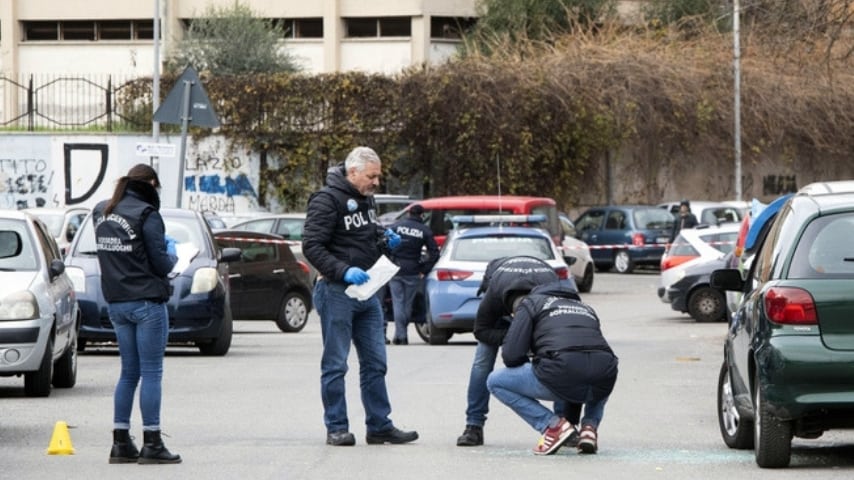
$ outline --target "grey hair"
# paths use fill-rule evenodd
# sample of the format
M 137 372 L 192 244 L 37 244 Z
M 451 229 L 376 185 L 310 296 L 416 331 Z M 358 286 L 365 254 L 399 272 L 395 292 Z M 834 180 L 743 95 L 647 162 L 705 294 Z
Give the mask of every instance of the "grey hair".
M 369 147 L 364 146 L 360 146 L 353 149 L 348 155 L 345 160 L 345 168 L 348 172 L 350 168 L 354 168 L 358 171 L 362 171 L 367 163 L 376 163 L 380 165 L 381 161 L 377 153 Z

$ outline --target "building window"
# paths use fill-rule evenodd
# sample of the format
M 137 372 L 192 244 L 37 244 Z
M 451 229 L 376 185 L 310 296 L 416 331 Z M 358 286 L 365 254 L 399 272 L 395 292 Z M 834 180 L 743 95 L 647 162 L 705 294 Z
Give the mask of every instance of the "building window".
M 125 40 L 153 40 L 153 20 L 115 20 L 93 21 L 22 21 L 24 41 L 89 41 L 102 40 L 106 41 Z
M 59 22 L 43 21 L 31 21 L 29 22 L 24 22 L 24 41 L 54 41 L 59 39 Z
M 468 17 L 431 17 L 431 29 L 430 36 L 434 39 L 459 39 L 473 28 L 476 23 L 476 18 Z
M 75 41 L 79 40 L 92 41 L 96 40 L 96 25 L 94 21 L 60 21 L 61 39 L 64 40 Z
M 305 18 L 291 19 L 279 18 L 271 20 L 274 26 L 281 27 L 284 31 L 284 38 L 288 39 L 301 38 L 323 38 L 323 18 Z
M 379 18 L 345 18 L 346 32 L 346 36 L 350 38 L 400 37 L 411 37 L 411 17 L 381 17 Z

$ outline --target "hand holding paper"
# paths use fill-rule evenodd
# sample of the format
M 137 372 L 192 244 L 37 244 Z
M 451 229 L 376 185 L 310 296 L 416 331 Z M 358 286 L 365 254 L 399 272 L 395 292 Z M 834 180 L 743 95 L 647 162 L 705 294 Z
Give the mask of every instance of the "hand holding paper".
M 369 278 L 363 284 L 352 284 L 346 288 L 345 293 L 352 298 L 355 298 L 361 301 L 365 301 L 371 297 L 397 273 L 399 267 L 383 255 L 377 261 L 367 272 L 359 270 Z M 353 267 L 346 272 L 349 273 L 354 267 Z

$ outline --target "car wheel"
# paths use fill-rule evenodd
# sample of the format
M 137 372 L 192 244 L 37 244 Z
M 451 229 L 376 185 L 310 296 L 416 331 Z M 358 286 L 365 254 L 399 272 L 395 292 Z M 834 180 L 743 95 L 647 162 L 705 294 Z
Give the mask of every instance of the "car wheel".
M 226 304 L 226 312 L 223 317 L 222 326 L 219 336 L 211 341 L 201 343 L 197 342 L 197 346 L 203 355 L 214 356 L 224 356 L 229 350 L 232 338 L 233 330 L 233 324 L 230 305 Z
M 631 258 L 628 251 L 624 250 L 621 250 L 615 253 L 614 262 L 614 269 L 619 273 L 627 274 L 632 272 L 634 269 L 634 263 Z
M 304 296 L 296 292 L 289 292 L 283 300 L 276 323 L 279 329 L 284 332 L 290 333 L 299 332 L 306 326 L 309 315 L 308 302 Z
M 768 410 L 759 385 L 755 385 L 754 406 L 755 411 L 754 430 L 755 459 L 758 466 L 765 468 L 779 468 L 788 466 L 791 454 L 792 426 L 790 422 L 782 421 L 774 417 Z
M 54 387 L 61 388 L 70 388 L 74 386 L 76 382 L 77 368 L 77 341 L 75 335 L 72 344 L 68 346 L 66 350 L 56 363 L 54 369 L 52 382 Z
M 418 335 L 425 343 L 429 343 L 430 333 L 430 329 L 429 322 L 425 320 L 424 322 L 415 324 L 415 329 Z
M 53 340 L 51 337 L 48 341 L 38 370 L 34 372 L 29 372 L 24 374 L 24 380 L 25 394 L 29 397 L 46 397 L 50 395 L 53 369 L 52 353 L 53 347 Z
M 579 292 L 584 293 L 589 293 L 592 289 L 594 278 L 594 269 L 592 264 L 588 262 L 588 264 L 585 268 L 584 275 L 581 281 L 577 286 Z
M 706 286 L 698 289 L 693 292 L 688 300 L 688 310 L 690 315 L 698 322 L 712 322 L 725 320 L 726 303 L 724 295 L 718 290 Z
M 735 399 L 730 376 L 729 368 L 725 359 L 721 367 L 718 383 L 718 417 L 721 434 L 725 444 L 730 448 L 739 449 L 749 449 L 753 447 L 753 423 L 747 420 L 742 420 L 735 404 Z

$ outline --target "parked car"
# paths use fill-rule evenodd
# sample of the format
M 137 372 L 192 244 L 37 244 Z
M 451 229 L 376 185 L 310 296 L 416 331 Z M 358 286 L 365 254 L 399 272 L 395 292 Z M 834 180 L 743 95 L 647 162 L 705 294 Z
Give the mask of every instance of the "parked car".
M 224 220 L 215 212 L 206 210 L 201 212 L 204 218 L 211 230 L 214 233 L 228 228 Z
M 565 258 L 570 257 L 574 258 L 574 262 L 567 262 L 576 284 L 579 292 L 586 293 L 591 291 L 593 286 L 595 265 L 588 245 L 575 237 L 576 232 L 575 227 L 571 220 L 565 214 L 559 214 L 559 219 L 563 233 L 562 241 L 559 247 Z
M 420 337 L 431 345 L 445 344 L 453 334 L 473 331 L 474 320 L 480 300 L 477 291 L 489 261 L 506 256 L 527 255 L 541 259 L 553 266 L 559 278 L 575 288 L 569 269 L 548 233 L 539 228 L 491 226 L 458 229 L 448 239 L 442 250 L 439 260 L 426 278 L 427 308 L 427 321 L 422 324 L 416 324 L 416 329 Z
M 729 261 L 734 253 L 730 252 L 726 256 L 711 258 L 684 268 L 680 277 L 666 288 L 665 296 L 668 300 L 672 309 L 679 312 L 687 313 L 698 322 L 707 322 L 726 321 L 728 317 L 728 310 L 724 293 L 719 289 L 710 287 L 710 276 L 713 271 L 727 267 Z
M 377 207 L 377 214 L 379 223 L 386 226 L 390 225 L 395 222 L 398 217 L 405 207 L 417 200 L 407 195 L 393 194 L 375 194 L 374 197 Z
M 637 205 L 610 205 L 589 208 L 574 221 L 578 238 L 586 243 L 590 247 L 593 260 L 598 269 L 606 270 L 612 267 L 619 273 L 631 273 L 637 265 L 659 266 L 661 258 L 668 243 L 671 234 L 674 218 L 669 212 L 653 206 Z
M 77 374 L 77 343 L 80 315 L 72 283 L 66 274 L 61 255 L 52 234 L 40 220 L 23 212 L 10 210 L 0 210 L 0 353 L 0 376 L 24 376 L 24 393 L 31 397 L 44 397 L 50 394 L 52 385 L 59 388 L 69 388 L 75 386 Z
M 287 242 L 280 236 L 268 233 L 234 230 L 218 231 L 214 236 L 219 248 L 239 248 L 241 252 L 240 260 L 229 263 L 230 298 L 233 318 L 241 320 L 274 320 L 282 332 L 299 332 L 306 326 L 312 306 L 311 283 L 309 279 L 309 268 L 306 263 L 296 259 Z
M 225 355 L 230 347 L 233 328 L 229 294 L 228 263 L 240 259 L 240 250 L 233 248 L 218 248 L 208 225 L 200 212 L 185 209 L 161 208 L 160 212 L 163 218 L 167 234 L 176 239 L 180 262 L 186 262 L 188 266 L 171 278 L 173 292 L 167 304 L 169 316 L 169 343 L 194 343 L 203 355 Z M 73 282 L 82 314 L 82 322 L 78 344 L 78 349 L 83 352 L 88 342 L 115 341 L 115 333 L 109 318 L 106 302 L 101 291 L 100 269 L 97 258 L 95 235 L 90 214 L 83 224 L 66 258 L 67 273 Z
M 504 214 L 527 215 L 544 215 L 546 227 L 556 245 L 561 243 L 562 231 L 555 202 L 552 198 L 504 195 L 471 195 L 469 196 L 457 196 L 437 197 L 416 201 L 409 205 L 420 204 L 424 209 L 423 218 L 426 225 L 430 227 L 437 243 L 441 248 L 448 233 L 454 227 L 452 217 L 466 215 L 491 215 Z M 409 206 L 399 213 L 397 220 L 408 213 Z
M 660 264 L 661 272 L 659 278 L 658 298 L 665 303 L 673 303 L 671 287 L 683 280 L 689 269 L 696 265 L 704 263 L 712 259 L 718 259 L 733 251 L 741 226 L 729 223 L 720 225 L 704 225 L 697 228 L 681 230 L 674 241 L 662 257 Z M 723 292 L 712 288 L 708 289 L 693 290 L 694 298 L 685 298 L 681 305 L 672 305 L 675 310 L 686 312 L 699 321 L 715 321 L 724 317 L 726 310 L 726 300 Z
M 757 250 L 745 279 L 737 269 L 716 270 L 711 277 L 712 286 L 743 292 L 744 296 L 734 315 L 724 343 L 724 358 L 718 380 L 718 419 L 723 440 L 730 448 L 754 448 L 756 462 L 761 467 L 786 467 L 790 461 L 792 437 L 814 439 L 833 428 L 849 428 L 854 422 L 854 384 L 851 380 L 851 367 L 854 363 L 854 296 L 854 258 L 851 240 L 854 236 L 854 182 L 830 182 L 809 185 L 787 200 L 763 236 L 757 239 Z
M 25 211 L 36 216 L 45 224 L 58 245 L 61 254 L 64 258 L 68 248 L 72 241 L 82 222 L 89 213 L 89 209 L 84 207 L 52 208 L 41 207 L 25 209 Z
M 744 216 L 744 208 L 729 202 L 693 201 L 693 199 L 690 203 L 691 212 L 695 215 L 699 224 L 714 225 L 725 223 L 736 223 L 741 221 Z M 658 204 L 657 206 L 667 210 L 676 217 L 679 214 L 680 202 L 666 202 Z
M 239 230 L 270 233 L 278 235 L 284 238 L 298 260 L 303 261 L 310 269 L 309 276 L 312 286 L 316 280 L 317 271 L 306 259 L 302 252 L 302 241 L 303 230 L 306 218 L 306 213 L 286 213 L 282 214 L 272 214 L 244 221 L 231 226 L 230 230 Z

